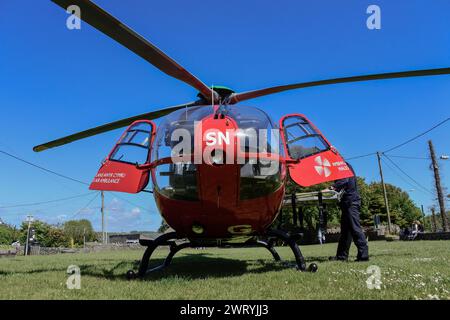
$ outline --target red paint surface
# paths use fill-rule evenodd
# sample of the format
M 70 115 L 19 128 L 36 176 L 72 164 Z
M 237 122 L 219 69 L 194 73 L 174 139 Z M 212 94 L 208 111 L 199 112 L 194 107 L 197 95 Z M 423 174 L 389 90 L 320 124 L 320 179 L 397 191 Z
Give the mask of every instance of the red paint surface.
M 286 163 L 293 180 L 301 186 L 307 186 L 352 176 L 339 153 L 333 148 L 324 152 L 303 159 L 299 162 L 290 158 L 285 145 L 286 158 L 280 158 L 282 184 L 280 188 L 271 194 L 253 199 L 239 200 L 240 182 L 240 165 L 236 164 L 215 165 L 204 163 L 197 165 L 198 201 L 188 201 L 171 199 L 154 190 L 155 201 L 165 221 L 182 236 L 193 238 L 206 238 L 213 239 L 247 235 L 258 235 L 263 234 L 276 218 L 284 197 L 286 180 Z M 118 191 L 132 193 L 140 192 L 147 185 L 150 172 L 154 181 L 156 178 L 156 166 L 173 161 L 169 158 L 160 159 L 153 162 L 149 159 L 147 164 L 138 169 L 135 165 L 114 161 L 108 159 L 101 167 L 90 188 L 96 190 Z M 202 119 L 201 132 L 196 132 L 196 137 L 203 137 L 195 141 L 196 147 L 196 152 L 200 151 L 200 155 L 193 155 L 192 160 L 197 156 L 203 157 L 204 152 L 208 153 L 215 148 L 223 148 L 226 156 L 237 157 L 239 139 L 234 136 L 234 132 L 237 126 L 232 118 L 216 119 L 212 115 Z M 207 132 L 212 132 L 225 134 L 228 129 L 231 149 L 227 149 L 225 145 L 218 145 L 208 146 L 204 138 Z M 192 225 L 201 225 L 204 229 L 204 233 L 200 235 L 192 231 Z M 319 133 L 328 144 L 330 143 L 311 122 L 310 124 Z M 254 157 L 256 154 L 247 154 L 240 157 Z M 153 125 L 152 144 L 156 126 Z M 280 119 L 280 124 L 285 119 L 288 115 Z M 284 143 L 284 136 L 282 132 L 282 138 Z M 307 120 L 303 115 L 298 115 Z
M 197 165 L 197 177 L 199 193 L 199 201 L 185 201 L 170 199 L 159 193 L 155 189 L 154 194 L 157 205 L 166 222 L 181 235 L 192 238 L 228 238 L 233 236 L 252 235 L 262 234 L 273 222 L 277 215 L 284 196 L 284 184 L 274 193 L 259 198 L 244 200 L 239 200 L 240 165 L 236 163 L 237 151 L 239 147 L 239 140 L 234 135 L 237 125 L 232 118 L 219 119 L 209 116 L 202 120 L 201 132 L 196 130 L 196 150 L 209 155 L 212 149 L 221 148 L 225 151 L 225 157 L 233 154 L 234 164 L 215 165 L 204 163 Z M 197 137 L 205 137 L 207 132 L 224 133 L 229 129 L 230 146 L 216 144 L 210 146 L 206 145 L 206 139 L 197 139 Z M 192 228 L 193 224 L 202 226 L 205 231 L 200 235 L 193 233 Z M 285 164 L 281 163 L 282 178 L 285 179 Z M 154 168 L 152 174 L 153 178 L 155 174 Z
M 112 191 L 116 191 L 130 193 L 137 193 L 142 191 L 148 183 L 149 179 L 149 170 L 140 170 L 133 164 L 116 161 L 110 159 L 118 144 L 123 139 L 130 128 L 139 123 L 145 123 L 150 124 L 152 129 L 150 143 L 149 145 L 152 146 L 156 127 L 152 121 L 146 120 L 139 120 L 134 122 L 127 128 L 111 151 L 106 160 L 102 165 L 89 188 L 91 190 Z M 151 153 L 151 147 L 148 152 Z
M 352 172 L 348 167 L 342 157 L 315 125 L 302 114 L 290 114 L 280 118 L 280 128 L 283 128 L 283 123 L 286 118 L 293 116 L 299 116 L 306 120 L 311 126 L 326 142 L 330 146 L 329 150 L 301 159 L 297 161 L 289 157 L 289 153 L 286 144 L 286 140 L 283 129 L 281 133 L 286 156 L 289 162 L 288 167 L 289 173 L 293 181 L 302 187 L 306 187 L 326 182 L 337 180 L 354 176 Z
M 147 184 L 149 179 L 149 171 L 137 170 L 135 165 L 112 161 L 107 160 L 101 167 L 89 188 L 91 190 L 116 191 L 131 193 L 137 193 L 143 190 Z
M 218 208 L 206 205 L 201 201 L 183 201 L 170 199 L 160 194 L 155 190 L 154 194 L 157 206 L 166 222 L 182 236 L 193 238 L 228 238 L 234 236 L 227 230 L 231 226 L 250 225 L 253 231 L 252 235 L 263 234 L 276 217 L 280 206 L 284 196 L 284 185 L 279 189 L 268 196 L 254 199 L 239 201 Z M 192 227 L 193 223 L 202 225 L 206 232 L 202 235 L 198 235 L 192 232 Z

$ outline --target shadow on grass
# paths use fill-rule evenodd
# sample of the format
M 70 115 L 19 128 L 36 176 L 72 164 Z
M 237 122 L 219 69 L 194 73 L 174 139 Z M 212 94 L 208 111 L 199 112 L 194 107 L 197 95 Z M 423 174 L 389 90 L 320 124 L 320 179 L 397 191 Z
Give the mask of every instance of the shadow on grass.
M 248 274 L 258 274 L 273 271 L 283 270 L 287 268 L 285 264 L 273 261 L 259 260 L 238 260 L 215 257 L 211 257 L 209 254 L 203 253 L 192 254 L 186 252 L 183 256 L 174 258 L 170 266 L 162 270 L 154 271 L 146 276 L 142 281 L 155 281 L 167 278 L 183 278 L 187 280 L 193 279 L 216 278 L 223 278 Z M 113 280 L 127 280 L 125 274 L 128 269 L 138 270 L 140 261 L 124 261 L 119 263 L 111 268 L 99 268 L 99 266 L 91 265 L 80 266 L 81 274 Z M 160 265 L 164 262 L 164 259 L 159 258 L 150 260 L 150 268 Z
M 0 275 L 8 276 L 12 275 L 21 274 L 27 275 L 32 274 L 44 273 L 49 272 L 66 272 L 67 268 L 41 268 L 39 269 L 35 269 L 24 271 L 6 271 L 0 270 Z
M 333 263 L 336 261 L 331 261 L 329 260 L 329 256 L 316 256 L 314 257 L 306 257 L 305 260 L 307 263 L 310 262 L 322 262 L 320 263 L 327 262 Z M 370 253 L 370 258 L 373 259 L 381 257 L 386 257 L 388 256 L 390 257 L 394 254 L 390 253 L 378 253 L 374 252 L 376 253 Z M 403 256 L 407 257 L 410 256 L 416 256 L 416 254 L 415 253 L 405 252 L 396 252 L 395 255 L 396 257 Z M 349 261 L 349 262 L 353 262 L 352 258 L 350 256 Z M 356 257 L 353 258 L 356 259 Z
M 142 280 L 147 281 L 155 281 L 167 278 L 199 279 L 210 278 L 223 278 L 243 275 L 244 274 L 258 274 L 295 268 L 296 264 L 293 256 L 286 260 L 276 262 L 270 258 L 266 259 L 262 259 L 244 260 L 223 258 L 214 256 L 208 253 L 184 253 L 183 256 L 173 258 L 172 262 L 167 268 L 150 273 Z M 126 272 L 131 269 L 135 271 L 139 268 L 140 260 L 126 260 L 112 264 L 118 260 L 112 259 L 103 259 L 99 262 L 79 264 L 80 270 L 82 276 L 89 276 L 111 280 L 128 281 L 126 277 Z M 57 272 L 62 274 L 66 274 L 67 268 L 63 267 L 51 267 L 47 268 L 39 268 L 26 271 L 4 271 L 0 270 L 0 275 L 27 274 L 33 274 L 51 272 Z M 149 267 L 152 268 L 160 265 L 164 262 L 164 258 L 151 258 Z M 307 262 L 317 262 L 328 261 L 328 257 L 315 257 L 306 259 Z

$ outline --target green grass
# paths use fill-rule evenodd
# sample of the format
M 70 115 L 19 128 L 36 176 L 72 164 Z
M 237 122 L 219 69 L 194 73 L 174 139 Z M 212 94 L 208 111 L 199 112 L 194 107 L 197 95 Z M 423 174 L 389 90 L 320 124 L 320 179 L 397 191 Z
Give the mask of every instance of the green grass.
M 169 268 L 152 275 L 144 280 L 127 281 L 124 275 L 127 270 L 136 266 L 143 251 L 116 251 L 86 254 L 65 254 L 50 256 L 38 256 L 7 258 L 0 258 L 0 299 L 428 299 L 433 298 L 450 299 L 450 241 L 406 242 L 370 242 L 371 261 L 366 263 L 326 261 L 327 257 L 334 254 L 337 244 L 307 246 L 301 247 L 308 262 L 316 261 L 320 270 L 316 273 L 300 272 L 272 260 L 270 253 L 261 248 L 231 249 L 211 249 L 201 250 L 187 249 L 178 254 Z M 365 272 L 369 265 L 378 265 L 381 269 L 381 290 L 368 290 L 366 283 L 368 276 Z M 81 290 L 66 289 L 67 267 L 73 264 L 81 268 Z M 277 249 L 282 257 L 292 262 L 293 258 L 292 254 L 285 246 Z M 167 251 L 163 248 L 156 253 L 157 262 L 161 262 Z M 355 249 L 352 245 L 353 259 L 355 254 Z

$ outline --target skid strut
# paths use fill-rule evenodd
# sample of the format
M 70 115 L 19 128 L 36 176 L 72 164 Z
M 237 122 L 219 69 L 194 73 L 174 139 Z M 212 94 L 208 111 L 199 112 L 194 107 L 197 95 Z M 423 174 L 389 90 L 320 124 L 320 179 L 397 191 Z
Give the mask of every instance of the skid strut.
M 187 241 L 177 244 L 174 240 L 180 240 L 180 237 L 174 232 L 169 232 L 160 236 L 154 240 L 146 239 L 140 239 L 140 244 L 147 247 L 140 263 L 137 275 L 132 269 L 127 272 L 127 279 L 142 278 L 152 272 L 163 269 L 169 266 L 176 253 L 185 248 L 196 247 L 191 242 Z M 315 263 L 310 264 L 308 268 L 306 266 L 305 260 L 296 242 L 302 236 L 298 234 L 291 235 L 280 230 L 269 230 L 266 234 L 265 240 L 257 240 L 256 244 L 265 248 L 271 253 L 275 261 L 280 261 L 281 259 L 274 247 L 275 240 L 277 239 L 282 241 L 290 247 L 294 255 L 298 270 L 316 272 L 318 268 Z M 149 268 L 150 258 L 157 247 L 169 245 L 169 253 L 162 264 Z
M 303 271 L 315 272 L 319 269 L 316 263 L 312 263 L 306 268 L 306 263 L 304 258 L 296 241 L 301 238 L 302 234 L 293 234 L 291 235 L 281 230 L 275 229 L 267 231 L 267 236 L 276 238 L 283 241 L 285 243 L 290 247 L 294 255 L 296 262 L 298 270 Z M 272 249 L 276 254 L 279 257 L 272 245 Z M 274 254 L 275 261 L 277 260 Z
M 272 255 L 275 261 L 281 261 L 281 259 L 274 247 L 274 239 L 270 239 L 267 241 L 259 240 L 258 239 L 257 244 L 267 249 Z
M 140 277 L 141 278 L 150 273 L 159 270 L 163 269 L 170 265 L 172 259 L 177 252 L 183 249 L 191 246 L 191 242 L 185 242 L 180 244 L 176 244 L 175 240 L 179 239 L 175 231 L 163 234 L 154 240 L 146 239 L 140 239 L 140 244 L 147 247 L 142 258 L 140 263 L 139 268 L 137 275 L 132 269 L 127 272 L 127 278 L 132 279 L 136 277 Z M 157 247 L 165 245 L 169 245 L 170 250 L 168 255 L 164 261 L 161 265 L 150 268 L 149 267 L 150 258 Z

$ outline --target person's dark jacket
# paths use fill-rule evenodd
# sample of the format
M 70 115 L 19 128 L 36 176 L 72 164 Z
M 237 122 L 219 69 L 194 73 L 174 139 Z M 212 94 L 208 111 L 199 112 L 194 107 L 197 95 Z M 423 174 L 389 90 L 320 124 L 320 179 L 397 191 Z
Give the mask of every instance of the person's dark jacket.
M 357 181 L 355 173 L 351 165 L 347 163 L 348 166 L 353 173 L 354 177 L 337 180 L 333 185 L 334 189 L 339 192 L 344 191 L 343 195 L 341 199 L 341 204 L 346 205 L 356 204 L 360 204 L 361 200 L 357 185 Z

